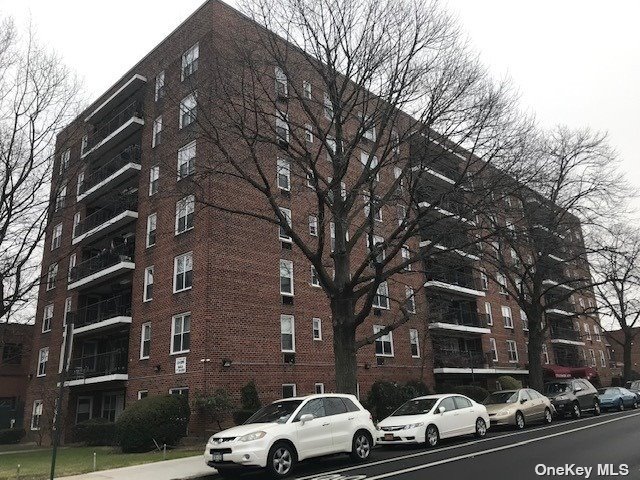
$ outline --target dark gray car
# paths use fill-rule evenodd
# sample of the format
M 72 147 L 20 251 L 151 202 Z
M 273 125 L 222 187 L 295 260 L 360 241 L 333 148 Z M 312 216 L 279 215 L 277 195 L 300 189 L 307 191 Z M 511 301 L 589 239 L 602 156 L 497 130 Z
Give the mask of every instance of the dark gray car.
M 599 402 L 597 389 L 586 379 L 558 379 L 545 383 L 544 388 L 544 393 L 551 401 L 560 417 L 570 415 L 574 418 L 578 418 L 585 412 L 591 412 L 595 415 L 599 415 L 601 411 Z

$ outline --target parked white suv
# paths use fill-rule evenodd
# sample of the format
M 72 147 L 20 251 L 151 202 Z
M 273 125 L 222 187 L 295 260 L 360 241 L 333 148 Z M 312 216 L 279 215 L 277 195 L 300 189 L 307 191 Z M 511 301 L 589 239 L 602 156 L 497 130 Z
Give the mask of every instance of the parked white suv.
M 236 467 L 254 467 L 265 468 L 274 478 L 284 478 L 292 473 L 297 462 L 310 458 L 339 453 L 349 453 L 354 461 L 363 461 L 369 458 L 376 436 L 376 431 L 371 415 L 353 395 L 325 394 L 279 400 L 260 409 L 243 424 L 213 435 L 208 441 L 204 454 L 206 464 L 215 468 L 222 477 L 231 477 Z

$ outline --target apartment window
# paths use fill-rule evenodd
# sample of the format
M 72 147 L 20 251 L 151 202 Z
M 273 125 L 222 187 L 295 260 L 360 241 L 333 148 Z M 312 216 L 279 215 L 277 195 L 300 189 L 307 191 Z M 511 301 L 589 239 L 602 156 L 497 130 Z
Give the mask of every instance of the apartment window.
M 196 141 L 193 141 L 178 150 L 178 166 L 177 179 L 180 180 L 185 178 L 195 173 L 196 149 Z
M 62 232 L 63 227 L 62 223 L 61 223 L 54 226 L 51 244 L 51 250 L 53 250 L 59 248 L 61 244 Z
M 294 317 L 290 315 L 281 315 L 280 319 L 281 333 L 281 352 L 288 352 L 292 353 L 295 352 L 295 324 Z
M 415 299 L 414 292 L 413 288 L 409 286 L 405 286 L 405 293 L 406 297 L 405 306 L 408 312 L 411 313 L 415 313 L 416 311 Z
M 594 325 L 593 328 L 595 340 L 599 342 L 601 341 L 600 329 L 598 325 Z
M 144 280 L 144 286 L 143 301 L 147 302 L 148 301 L 152 300 L 153 296 L 154 274 L 154 266 L 150 266 L 145 269 Z
M 174 264 L 174 293 L 186 290 L 192 288 L 193 275 L 192 268 L 193 268 L 192 261 L 192 252 L 191 252 L 175 257 Z
M 320 341 L 322 340 L 322 326 L 321 319 L 319 318 L 313 318 L 312 321 L 312 330 L 313 340 Z
M 172 317 L 171 346 L 171 354 L 185 353 L 190 351 L 190 323 L 191 313 L 184 313 Z
M 159 176 L 160 173 L 158 164 L 150 168 L 149 181 L 149 197 L 155 194 L 158 192 Z
M 294 295 L 293 272 L 293 262 L 288 260 L 280 259 L 280 293 L 283 295 L 292 296 Z
M 382 210 L 380 204 L 380 200 L 374 194 L 373 196 L 368 192 L 364 192 L 365 200 L 365 204 L 364 208 L 366 217 L 369 218 L 371 208 L 373 208 L 373 219 L 376 221 L 382 222 Z
M 511 308 L 508 306 L 502 306 L 501 309 L 505 328 L 513 328 L 513 322 Z
M 590 361 L 590 366 L 595 367 L 596 365 L 596 358 L 595 353 L 593 349 L 589 349 Z
M 286 98 L 288 95 L 288 82 L 287 77 L 283 70 L 279 67 L 275 67 L 275 90 L 278 97 Z
M 373 122 L 371 117 L 369 116 L 360 115 L 363 131 L 363 137 L 375 143 L 376 137 L 376 128 Z
M 547 346 L 546 344 L 542 344 L 542 353 L 544 361 L 545 364 L 549 364 L 550 362 Z
M 508 358 L 510 363 L 517 363 L 518 361 L 518 355 L 516 342 L 512 340 L 507 340 L 507 342 Z
M 51 329 L 51 324 L 53 316 L 54 306 L 55 305 L 51 304 L 45 306 L 43 312 L 42 332 L 44 333 L 50 331 Z
M 85 155 L 84 154 L 88 146 L 88 135 L 84 134 L 81 141 L 81 155 Z
M 305 98 L 310 99 L 312 98 L 312 88 L 311 83 L 307 81 L 303 81 L 303 94 Z
M 506 285 L 507 285 L 506 278 L 503 274 L 499 273 L 496 276 L 499 287 L 499 293 L 505 295 L 507 294 L 507 290 Z
M 314 139 L 313 126 L 309 124 L 305 124 L 304 131 L 305 129 L 305 139 L 307 143 L 313 143 Z
M 314 388 L 315 395 L 316 394 L 324 394 L 325 392 L 324 383 L 315 383 Z
M 67 323 L 67 315 L 71 312 L 72 306 L 72 298 L 68 296 L 65 300 L 64 314 L 63 319 L 63 327 L 66 327 Z M 66 331 L 64 331 L 62 336 L 66 335 Z
M 306 176 L 307 178 L 307 186 L 313 190 L 315 190 L 316 186 L 315 188 L 316 181 L 315 176 L 313 173 L 314 172 L 307 172 Z
M 486 322 L 488 326 L 489 326 L 493 325 L 493 321 L 492 310 L 490 302 L 485 302 L 485 306 Z
M 401 248 L 401 254 L 402 260 L 403 262 L 407 262 L 410 260 L 411 256 L 410 250 L 408 246 L 404 245 Z M 411 264 L 409 263 L 402 269 L 405 271 L 411 271 Z
M 165 97 L 165 72 L 161 70 L 156 77 L 155 82 L 155 102 Z
M 311 285 L 315 287 L 321 287 L 317 272 L 316 268 L 313 266 L 311 266 Z
M 148 359 L 150 355 L 151 339 L 151 323 L 147 322 L 142 325 L 141 334 L 140 359 Z
M 76 196 L 80 195 L 83 189 L 83 184 L 85 180 L 85 173 L 86 172 L 82 171 L 78 174 L 77 178 L 76 191 Z
M 66 151 L 62 153 L 60 163 L 60 167 L 59 171 L 60 175 L 63 175 L 66 170 L 68 169 L 70 158 L 70 151 L 68 148 Z
M 76 212 L 74 215 L 73 222 L 72 235 L 74 239 L 78 234 L 77 229 L 81 221 L 81 216 L 80 212 Z
M 397 131 L 392 129 L 391 136 L 393 152 L 395 155 L 399 155 L 400 151 L 400 144 L 399 135 Z
M 181 395 L 187 397 L 188 397 L 189 392 L 189 388 L 187 387 L 175 387 L 177 388 L 173 388 L 169 389 L 169 394 L 172 395 Z
M 56 212 L 64 208 L 65 204 L 67 188 L 65 185 L 58 190 L 55 200 L 54 212 Z
M 490 344 L 490 351 L 492 355 L 492 360 L 496 362 L 498 361 L 498 354 L 496 344 L 496 342 L 494 338 L 490 338 L 489 340 Z
M 522 324 L 522 327 L 524 331 L 528 331 L 529 330 L 528 325 L 528 318 L 525 312 L 521 309 L 520 311 L 520 315 Z
M 375 352 L 376 356 L 394 357 L 393 348 L 393 342 L 392 333 L 391 331 L 381 336 L 375 340 Z M 377 334 L 386 327 L 374 324 L 373 328 L 374 334 Z
M 312 236 L 317 236 L 318 234 L 318 220 L 316 216 L 314 215 L 309 215 L 308 219 L 309 229 L 309 234 Z
M 288 145 L 289 139 L 289 131 L 288 114 L 282 112 L 278 110 L 276 114 L 276 136 L 279 143 Z
M 584 299 L 581 297 L 579 297 L 579 304 L 582 310 L 586 309 L 585 308 L 585 306 Z
M 197 101 L 195 93 L 193 93 L 183 98 L 180 104 L 179 129 L 182 129 L 195 122 L 197 115 Z
M 182 56 L 181 82 L 187 78 L 196 71 L 198 70 L 199 46 L 197 42 L 185 52 Z
M 282 398 L 291 398 L 296 396 L 296 384 L 282 384 Z
M 58 271 L 58 263 L 54 263 L 49 266 L 47 276 L 47 280 L 46 289 L 47 291 L 51 290 L 56 287 L 56 282 Z
M 590 328 L 588 323 L 584 323 L 583 326 L 585 334 L 587 340 L 592 340 Z
M 156 213 L 153 213 L 149 215 L 148 214 L 147 223 L 146 242 L 146 246 L 149 247 L 154 246 L 156 242 L 157 215 Z
M 148 390 L 141 390 L 137 392 L 137 399 L 140 400 L 144 398 L 148 397 L 149 393 Z
M 373 248 L 370 243 L 370 236 L 367 236 L 367 245 L 369 252 L 373 252 L 374 249 L 379 249 L 379 250 L 374 260 L 378 263 L 383 263 L 386 257 L 386 251 L 383 247 L 384 242 L 384 238 L 380 236 L 374 235 L 372 238 L 373 244 Z
M 324 106 L 324 113 L 325 117 L 329 120 L 333 120 L 334 112 L 333 105 L 329 96 L 327 93 L 325 93 L 323 102 Z
M 194 227 L 195 195 L 190 195 L 180 200 L 176 203 L 176 216 L 175 233 L 176 235 L 188 231 Z
M 412 358 L 420 358 L 419 340 L 418 329 L 410 329 L 409 332 L 410 344 L 411 354 Z
M 286 222 L 286 223 L 290 229 L 292 225 L 291 210 L 287 208 L 279 207 L 280 211 Z M 286 233 L 286 230 L 283 225 L 279 225 L 279 236 L 280 240 L 284 242 L 291 243 L 292 241 L 291 237 Z
M 332 158 L 335 154 L 337 145 L 336 141 L 333 137 L 327 136 L 325 141 L 326 143 L 326 155 L 327 161 L 332 162 Z
M 152 136 L 152 148 L 153 148 L 161 143 L 162 123 L 162 116 L 160 116 L 155 119 L 153 123 Z
M 375 180 L 379 182 L 379 171 L 377 170 L 378 164 L 378 160 L 377 156 L 373 155 L 366 152 L 361 152 L 360 158 L 361 162 L 366 169 L 368 163 L 368 170 L 372 172 L 375 171 Z
M 402 226 L 402 225 L 406 218 L 407 210 L 405 206 L 403 205 L 397 205 L 396 209 L 398 224 L 398 226 Z
M 481 272 L 480 275 L 481 283 L 481 287 L 483 291 L 488 291 L 488 279 L 487 275 L 483 272 Z
M 43 411 L 43 400 L 35 400 L 33 404 L 31 422 L 31 430 L 40 430 L 41 419 Z
M 286 191 L 290 191 L 291 187 L 291 177 L 290 164 L 289 160 L 282 158 L 277 158 L 277 183 L 280 190 Z
M 41 377 L 46 375 L 46 368 L 48 360 L 49 352 L 49 347 L 46 347 L 39 350 L 38 362 L 37 377 Z
M 373 299 L 373 308 L 389 309 L 389 298 L 388 287 L 387 282 L 381 282 L 378 287 L 376 294 Z
M 601 367 L 606 367 L 607 365 L 606 358 L 604 353 L 601 349 L 599 352 L 600 356 L 600 363 Z

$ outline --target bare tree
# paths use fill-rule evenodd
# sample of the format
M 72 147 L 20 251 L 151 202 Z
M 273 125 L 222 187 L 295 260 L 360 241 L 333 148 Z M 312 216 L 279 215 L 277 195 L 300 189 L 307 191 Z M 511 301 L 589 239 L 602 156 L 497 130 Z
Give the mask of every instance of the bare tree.
M 12 19 L 0 20 L 0 303 L 0 320 L 7 321 L 11 316 L 11 321 L 30 319 L 32 309 L 26 308 L 33 299 L 35 288 L 40 282 L 40 250 L 47 226 L 49 195 L 49 184 L 52 168 L 52 156 L 56 135 L 78 112 L 78 82 L 57 56 L 38 44 L 30 27 L 24 38 L 20 37 Z M 66 167 L 63 160 L 58 168 Z

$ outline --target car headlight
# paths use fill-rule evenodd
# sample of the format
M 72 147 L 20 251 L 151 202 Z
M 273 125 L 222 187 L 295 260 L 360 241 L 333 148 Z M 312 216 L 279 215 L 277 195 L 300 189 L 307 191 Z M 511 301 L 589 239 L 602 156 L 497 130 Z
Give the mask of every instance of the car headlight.
M 243 442 L 245 442 L 257 440 L 263 438 L 266 434 L 266 432 L 262 431 L 256 431 L 258 432 L 253 432 L 240 437 L 236 440 Z
M 209 439 L 208 442 L 210 444 L 211 444 L 215 443 L 215 439 L 213 434 Z
M 420 422 L 421 423 L 416 423 L 405 425 L 402 430 L 406 430 L 420 427 L 424 425 L 424 423 Z
M 496 415 L 498 416 L 502 416 L 507 415 L 511 412 L 510 411 L 505 409 L 506 410 L 500 410 Z

